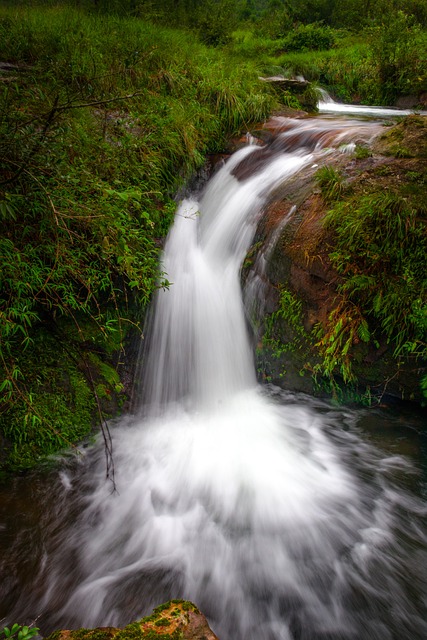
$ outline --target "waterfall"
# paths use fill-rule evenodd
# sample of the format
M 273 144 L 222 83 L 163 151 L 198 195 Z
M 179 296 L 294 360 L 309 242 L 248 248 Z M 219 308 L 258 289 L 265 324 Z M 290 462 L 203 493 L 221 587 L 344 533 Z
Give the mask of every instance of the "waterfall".
M 368 140 L 378 132 L 380 126 L 370 123 L 341 122 L 333 127 L 330 121 L 320 119 L 299 121 L 286 118 L 278 118 L 274 121 L 276 132 L 273 142 L 265 147 L 250 145 L 235 153 L 209 183 L 199 202 L 193 199 L 184 200 L 177 211 L 175 223 L 167 241 L 162 264 L 171 286 L 159 292 L 154 303 L 153 318 L 147 340 L 149 347 L 144 362 L 144 402 L 152 414 L 161 414 L 176 402 L 187 407 L 213 406 L 239 391 L 256 385 L 251 348 L 248 339 L 240 283 L 240 268 L 250 245 L 265 202 L 274 189 L 314 162 L 314 158 L 325 154 L 324 147 L 334 144 L 338 146 L 354 140 Z
M 311 161 L 311 153 L 291 154 L 283 153 L 265 166 L 249 180 L 240 181 L 232 175 L 242 162 L 251 158 L 259 149 L 255 146 L 249 146 L 237 153 L 210 182 L 200 202 L 185 200 L 179 207 L 173 229 L 168 239 L 163 261 L 163 268 L 172 284 L 169 289 L 160 291 L 155 301 L 154 320 L 149 337 L 149 350 L 145 371 L 145 400 L 156 413 L 163 412 L 174 402 L 200 408 L 217 405 L 238 392 L 256 385 L 251 347 L 248 339 L 245 316 L 240 287 L 240 267 L 250 245 L 263 203 L 270 190 L 277 184 L 297 172 Z
M 410 115 L 415 113 L 426 116 L 427 111 L 422 111 L 415 109 L 402 109 L 395 107 L 372 106 L 364 105 L 354 105 L 342 103 L 333 100 L 326 90 L 321 88 L 317 88 L 319 95 L 318 109 L 321 114 L 339 114 L 365 116 L 372 116 L 380 118 L 387 117 L 398 117 Z
M 427 637 L 427 626 L 424 617 L 422 555 L 426 542 L 423 505 L 395 479 L 412 468 L 401 457 L 384 455 L 358 437 L 358 411 L 336 409 L 314 399 L 257 386 L 239 279 L 241 266 L 271 193 L 298 172 L 310 173 L 330 148 L 379 133 L 379 123 L 334 121 L 318 118 L 298 121 L 277 118 L 273 141 L 265 147 L 250 145 L 234 154 L 213 177 L 200 197 L 182 201 L 164 251 L 162 267 L 171 285 L 157 293 L 145 352 L 142 409 L 136 418 L 124 420 L 112 430 L 118 494 L 113 494 L 103 477 L 102 446 L 92 449 L 76 471 L 61 473 L 69 512 L 58 526 L 46 516 L 44 537 L 32 588 L 18 590 L 12 610 L 44 615 L 50 628 L 125 624 L 170 598 L 191 598 L 206 615 L 220 640 L 362 640 Z

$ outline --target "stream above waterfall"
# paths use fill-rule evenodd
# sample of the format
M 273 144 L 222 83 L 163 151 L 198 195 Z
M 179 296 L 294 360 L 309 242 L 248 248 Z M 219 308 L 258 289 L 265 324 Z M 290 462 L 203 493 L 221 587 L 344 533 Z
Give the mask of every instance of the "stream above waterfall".
M 405 407 L 349 408 L 257 383 L 240 283 L 240 269 L 270 193 L 302 170 L 310 171 L 338 148 L 359 140 L 370 141 L 382 128 L 380 111 L 375 121 L 333 118 L 277 119 L 273 141 L 264 147 L 248 144 L 226 161 L 202 190 L 181 202 L 161 260 L 171 286 L 156 295 L 146 335 L 140 403 L 135 413 L 111 424 L 117 491 L 106 478 L 102 437 L 57 461 L 54 466 L 17 478 L 0 492 L 0 617 L 8 621 L 36 621 L 44 635 L 57 628 L 123 625 L 150 612 L 153 607 L 172 598 L 190 599 L 203 611 L 220 640 L 421 640 L 427 636 L 427 551 L 424 411 Z

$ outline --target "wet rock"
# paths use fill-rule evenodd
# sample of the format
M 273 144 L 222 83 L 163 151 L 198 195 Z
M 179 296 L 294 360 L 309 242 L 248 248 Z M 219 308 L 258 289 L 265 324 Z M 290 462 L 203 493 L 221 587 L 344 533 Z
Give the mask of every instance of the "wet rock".
M 279 96 L 284 93 L 287 94 L 291 94 L 295 96 L 303 108 L 313 112 L 317 111 L 317 103 L 318 97 L 315 91 L 313 91 L 311 83 L 303 78 L 286 78 L 281 75 L 268 77 L 259 77 L 260 80 L 269 84 L 275 89 Z
M 396 103 L 396 107 L 403 109 L 419 108 L 420 107 L 425 108 L 427 105 L 427 93 L 422 93 L 419 95 L 409 95 L 401 96 L 397 99 Z
M 413 115 L 408 117 L 384 133 L 375 143 L 373 148 L 375 152 L 383 154 L 387 156 L 393 156 L 403 158 L 427 158 L 427 118 L 419 115 Z
M 113 639 L 118 640 L 218 640 L 217 636 L 211 630 L 204 616 L 195 605 L 188 601 L 178 600 L 173 600 L 156 608 L 151 615 L 132 623 L 121 629 L 113 627 L 101 627 L 93 629 L 60 630 L 53 633 L 45 640 L 109 640 Z
M 329 316 L 340 303 L 339 285 L 343 279 L 333 268 L 329 255 L 334 247 L 334 235 L 323 226 L 323 219 L 331 205 L 324 200 L 314 179 L 315 172 L 310 166 L 276 192 L 264 213 L 254 240 L 257 253 L 264 252 L 294 204 L 297 208 L 276 238 L 272 249 L 267 252 L 262 295 L 269 303 L 262 308 L 267 317 L 256 320 L 257 365 L 259 376 L 287 389 L 319 395 L 329 395 L 313 378 L 311 372 L 320 359 L 316 346 L 316 327 L 326 328 Z M 327 161 L 341 171 L 349 193 L 380 193 L 398 185 L 408 189 L 415 185 L 425 184 L 427 169 L 425 154 L 427 147 L 427 118 L 410 116 L 398 124 L 384 130 L 384 134 L 377 138 L 368 157 L 342 154 Z M 358 379 L 361 393 L 367 390 L 378 398 L 387 396 L 419 402 L 424 401 L 419 384 L 427 363 L 404 358 L 394 359 L 392 346 L 385 339 L 377 346 L 361 342 L 352 346 L 352 368 Z M 277 313 L 273 323 L 268 319 L 270 341 L 266 340 L 266 319 L 279 309 L 280 292 L 284 289 L 290 291 L 302 304 L 302 323 L 305 333 L 295 341 L 295 328 Z M 271 338 L 285 347 L 282 351 L 271 346 Z M 243 279 L 250 278 L 250 269 L 243 271 Z M 251 265 L 255 265 L 256 257 L 251 256 Z M 419 189 L 421 200 L 423 191 Z M 339 371 L 336 377 L 339 382 Z
M 303 89 L 308 87 L 312 83 L 302 78 L 286 78 L 282 75 L 277 75 L 279 76 L 263 77 L 258 78 L 265 82 L 272 83 L 276 85 L 280 86 L 286 89 Z

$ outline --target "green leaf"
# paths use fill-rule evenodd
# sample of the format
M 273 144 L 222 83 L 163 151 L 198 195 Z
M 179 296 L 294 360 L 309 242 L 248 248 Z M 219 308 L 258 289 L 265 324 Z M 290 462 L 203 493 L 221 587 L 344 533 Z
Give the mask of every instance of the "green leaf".
M 367 344 L 370 340 L 371 336 L 368 325 L 366 321 L 362 321 L 357 330 L 358 335 L 361 340 Z
M 11 220 L 16 221 L 16 215 L 14 210 L 9 204 L 4 201 L 0 201 L 0 219 L 6 220 L 10 219 Z

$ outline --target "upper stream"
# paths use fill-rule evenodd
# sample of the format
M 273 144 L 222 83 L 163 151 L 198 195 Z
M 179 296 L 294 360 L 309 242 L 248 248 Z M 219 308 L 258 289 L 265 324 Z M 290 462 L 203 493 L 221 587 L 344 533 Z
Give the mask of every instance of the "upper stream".
M 162 267 L 172 285 L 156 295 L 146 337 L 147 349 L 143 356 L 141 404 L 136 414 L 111 425 L 117 490 L 105 478 L 105 461 L 102 441 L 81 449 L 81 455 L 65 457 L 58 468 L 18 478 L 0 494 L 0 618 L 19 622 L 35 620 L 44 634 L 54 629 L 87 626 L 125 625 L 170 598 L 191 599 L 206 615 L 219 640 L 419 640 L 427 637 L 427 543 L 426 508 L 419 447 L 422 416 L 402 410 L 338 408 L 320 400 L 257 384 L 240 283 L 240 269 L 270 193 L 300 171 L 311 171 L 329 155 L 351 143 L 369 140 L 381 130 L 381 111 L 374 120 L 321 117 L 293 120 L 278 117 L 272 142 L 262 147 L 250 143 L 225 162 L 202 191 L 181 202 L 165 248 Z M 393 433 L 389 441 L 380 434 Z

